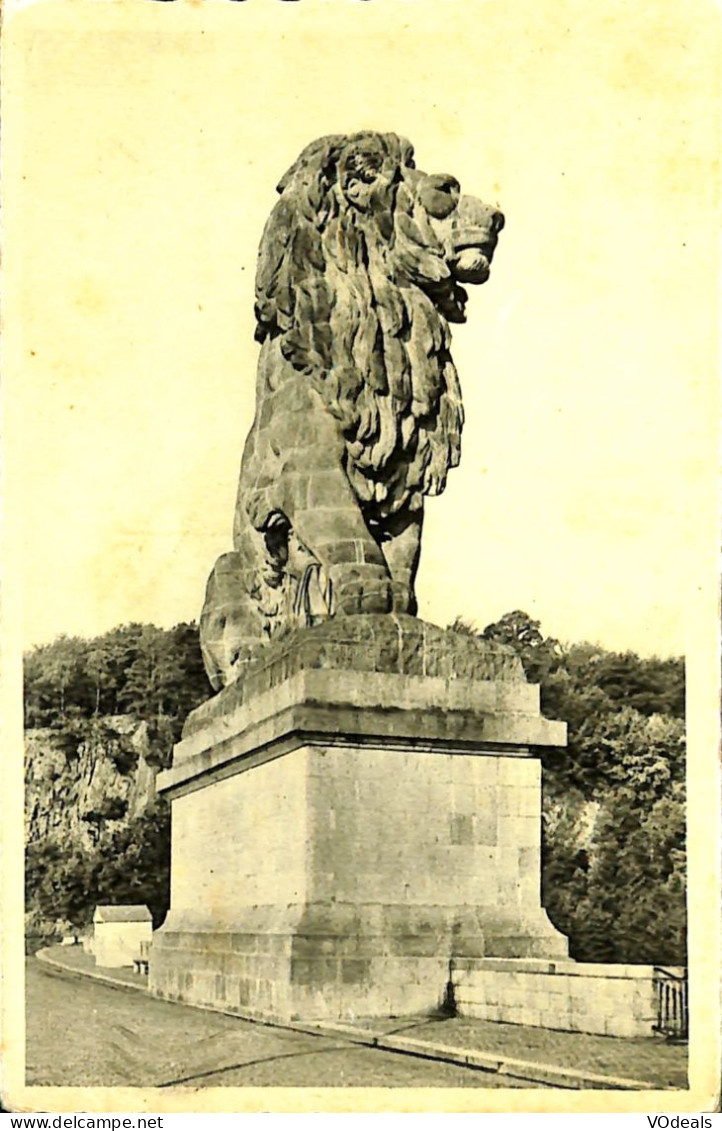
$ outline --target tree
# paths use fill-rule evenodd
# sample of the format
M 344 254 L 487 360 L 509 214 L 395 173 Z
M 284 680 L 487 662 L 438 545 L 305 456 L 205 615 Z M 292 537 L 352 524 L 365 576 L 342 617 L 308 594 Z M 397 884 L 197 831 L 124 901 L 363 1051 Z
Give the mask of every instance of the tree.
M 144 626 L 136 642 L 134 656 L 127 671 L 120 699 L 130 711 L 149 721 L 169 718 L 180 724 L 190 710 L 208 697 L 208 684 L 203 668 L 196 626 L 182 624 L 169 631 L 162 631 L 152 626 Z
M 85 658 L 85 668 L 93 690 L 93 713 L 96 717 L 102 714 L 111 714 L 117 705 L 117 696 L 119 677 L 117 658 L 108 636 L 89 643 Z
M 183 720 L 192 709 L 208 697 L 209 688 L 203 667 L 196 624 L 182 623 L 167 631 L 151 625 L 133 624 L 122 626 L 94 640 L 60 637 L 52 643 L 32 649 L 24 658 L 26 726 L 52 725 L 65 716 L 89 718 L 126 712 L 150 721 L 169 717 L 173 722 L 176 739 Z
M 28 710 L 33 725 L 43 725 L 53 718 L 64 716 L 69 708 L 77 706 L 87 695 L 88 683 L 84 665 L 84 641 L 75 637 L 61 636 L 51 644 L 34 649 L 24 658 L 24 673 L 28 698 L 26 717 Z
M 508 644 L 516 650 L 520 657 L 527 679 L 534 683 L 540 683 L 559 666 L 561 655 L 560 643 L 553 638 L 542 636 L 539 621 L 535 621 L 527 613 L 517 610 L 506 614 L 498 621 L 486 626 L 481 635 L 483 639 L 492 640 Z
M 589 680 L 590 676 L 611 702 L 620 707 L 629 706 L 645 715 L 666 714 L 679 718 L 684 718 L 685 679 L 684 662 L 680 657 L 663 660 L 656 657 L 643 659 L 633 652 L 618 653 L 578 645 L 568 649 L 567 667 L 571 670 L 577 669 L 577 678 Z
M 26 906 L 35 907 L 43 919 L 68 921 L 75 927 L 80 928 L 90 922 L 96 902 L 93 878 L 93 856 L 76 845 L 70 848 L 58 845 L 50 839 L 28 844 L 26 852 Z
M 146 904 L 151 911 L 156 927 L 162 921 L 168 909 L 170 896 L 170 808 L 163 799 L 157 798 L 141 815 L 133 819 L 114 833 L 107 849 L 98 857 L 95 880 L 98 902 L 126 902 Z
M 567 816 L 545 831 L 543 885 L 543 899 L 553 923 L 570 937 L 572 957 L 582 961 L 635 963 L 684 964 L 686 960 L 685 847 L 684 791 L 680 782 L 647 808 L 640 808 L 632 788 L 611 790 L 599 808 L 591 835 L 585 838 L 578 825 Z

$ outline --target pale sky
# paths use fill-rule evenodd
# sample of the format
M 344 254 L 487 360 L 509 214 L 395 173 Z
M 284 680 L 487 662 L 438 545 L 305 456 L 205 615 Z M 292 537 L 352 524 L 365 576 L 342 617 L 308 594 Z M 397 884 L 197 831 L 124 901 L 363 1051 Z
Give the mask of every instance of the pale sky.
M 133 620 L 166 625 L 199 617 L 207 574 L 230 543 L 240 452 L 252 418 L 256 358 L 252 315 L 255 254 L 277 181 L 304 145 L 318 135 L 372 128 L 401 132 L 414 142 L 419 168 L 457 175 L 464 191 L 500 204 L 507 218 L 488 284 L 472 290 L 466 326 L 452 328 L 466 411 L 462 461 L 441 498 L 429 501 L 418 585 L 421 617 L 443 625 L 459 613 L 482 626 L 512 609 L 524 608 L 557 637 L 664 654 L 683 653 L 689 641 L 688 611 L 714 567 L 717 422 L 717 191 L 719 15 L 713 3 L 546 0 L 409 0 L 151 4 L 141 0 L 79 1 L 28 7 L 5 22 L 5 360 L 6 530 L 14 539 L 26 646 L 62 633 L 92 635 Z

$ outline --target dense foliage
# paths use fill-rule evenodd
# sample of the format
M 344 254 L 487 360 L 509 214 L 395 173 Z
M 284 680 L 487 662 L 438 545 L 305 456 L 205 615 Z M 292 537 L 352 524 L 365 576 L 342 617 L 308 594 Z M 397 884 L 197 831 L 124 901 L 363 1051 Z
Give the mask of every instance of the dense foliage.
M 26 728 L 48 728 L 46 741 L 60 753 L 64 766 L 49 769 L 55 781 L 64 772 L 71 774 L 84 748 L 92 747 L 98 757 L 109 759 L 117 775 L 132 776 L 141 756 L 122 720 L 145 723 L 144 759 L 153 768 L 168 767 L 186 715 L 211 694 L 201 661 L 197 626 L 184 623 L 166 631 L 151 625 L 130 624 L 91 640 L 65 636 L 29 652 L 24 659 Z M 31 838 L 26 851 L 26 903 L 33 932 L 58 923 L 67 928 L 81 928 L 90 922 L 96 903 L 147 903 L 157 925 L 168 908 L 170 820 L 166 803 L 156 797 L 144 812 L 128 818 L 123 798 L 100 796 L 95 804 L 77 815 L 85 835 Z
M 568 747 L 544 757 L 543 898 L 551 919 L 570 939 L 573 958 L 590 961 L 685 963 L 685 815 L 684 665 L 681 659 L 644 659 L 631 652 L 616 653 L 588 644 L 563 645 L 542 633 L 538 622 L 516 610 L 483 630 L 482 637 L 506 642 L 518 651 L 528 678 L 541 686 L 542 709 L 547 716 L 568 722 Z M 48 728 L 70 767 L 83 742 L 102 742 L 119 775 L 135 772 L 139 752 L 113 722 L 113 716 L 125 714 L 146 722 L 150 745 L 144 756 L 152 765 L 166 766 L 186 714 L 210 693 L 201 663 L 196 626 L 183 624 L 165 632 L 152 626 L 128 625 L 92 641 L 64 637 L 26 656 L 26 726 Z M 146 902 L 158 923 L 168 907 L 169 821 L 166 805 L 157 799 L 144 813 L 129 819 L 119 798 L 107 798 L 81 817 L 94 835 L 69 846 L 45 837 L 28 846 L 26 878 L 28 905 L 41 919 L 82 925 L 89 922 L 96 902 Z M 455 630 L 475 635 L 475 627 L 457 619 Z
M 68 929 L 78 930 L 89 924 L 96 904 L 124 903 L 147 904 L 157 927 L 162 920 L 169 905 L 170 857 L 170 815 L 167 803 L 157 798 L 142 814 L 117 828 L 108 836 L 101 836 L 92 847 L 85 847 L 80 843 L 66 845 L 49 838 L 31 842 L 27 845 L 25 878 L 26 906 L 40 922 L 59 923 Z
M 179 737 L 183 722 L 189 711 L 209 696 L 210 690 L 201 659 L 197 626 L 182 623 L 167 631 L 151 625 L 131 624 L 117 628 L 95 639 L 61 636 L 52 643 L 34 648 L 24 658 L 25 722 L 26 728 L 48 726 L 57 730 L 67 745 L 78 744 L 89 732 L 88 721 L 104 717 L 127 714 L 147 721 L 161 757 Z

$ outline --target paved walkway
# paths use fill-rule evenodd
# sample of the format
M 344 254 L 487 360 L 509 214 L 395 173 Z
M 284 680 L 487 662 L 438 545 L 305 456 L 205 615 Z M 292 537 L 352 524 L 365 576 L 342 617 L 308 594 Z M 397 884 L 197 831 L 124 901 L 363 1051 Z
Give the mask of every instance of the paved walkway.
M 28 964 L 28 1083 L 107 1083 L 215 1085 L 390 1086 L 539 1087 L 686 1088 L 686 1049 L 654 1039 L 628 1040 L 567 1033 L 459 1018 L 436 1020 L 426 1018 L 320 1026 L 312 1036 L 309 1026 L 273 1027 L 145 997 L 147 979 L 128 970 L 102 970 L 79 948 L 53 947 Z M 45 1025 L 34 1026 L 33 992 L 55 972 L 54 987 L 36 999 L 45 1011 L 56 1000 L 63 1029 L 68 1030 L 68 995 L 90 995 L 110 1021 L 94 1034 L 96 1054 L 79 1064 L 59 1066 Z M 210 1035 L 185 1040 L 183 1033 L 199 1030 L 217 1035 L 220 1042 L 207 1045 Z M 161 1042 L 165 1053 L 174 1049 L 172 1064 L 158 1056 Z M 113 1020 L 130 1010 L 134 1025 Z M 93 1073 L 93 1079 L 77 1079 L 77 1073 Z M 31 1079 L 31 1069 L 40 1075 Z
M 489 1073 L 360 1046 L 342 1038 L 326 1038 L 263 1025 L 163 1001 L 49 968 L 33 957 L 26 965 L 26 1081 L 27 1085 L 175 1087 L 379 1087 L 499 1088 L 513 1086 L 509 1081 Z

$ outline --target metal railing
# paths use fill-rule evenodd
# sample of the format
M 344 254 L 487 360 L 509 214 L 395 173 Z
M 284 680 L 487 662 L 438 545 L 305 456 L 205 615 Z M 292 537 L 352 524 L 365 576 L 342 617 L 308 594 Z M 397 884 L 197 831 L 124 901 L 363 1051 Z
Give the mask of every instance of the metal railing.
M 661 967 L 654 967 L 654 983 L 657 999 L 657 1021 L 654 1029 L 671 1041 L 687 1041 L 689 1029 L 688 1006 L 688 982 L 686 974 L 678 974 Z

